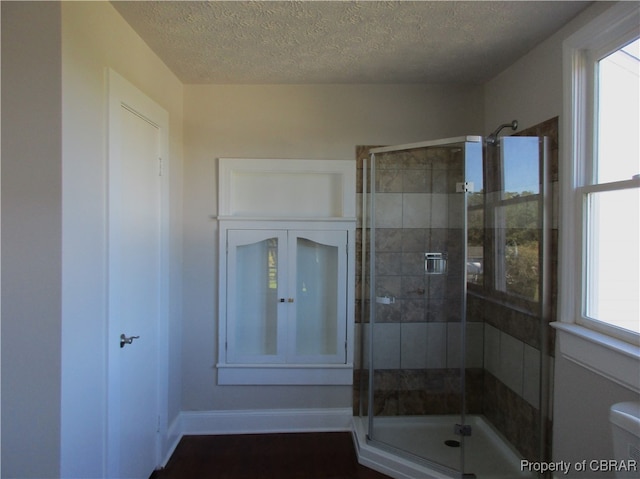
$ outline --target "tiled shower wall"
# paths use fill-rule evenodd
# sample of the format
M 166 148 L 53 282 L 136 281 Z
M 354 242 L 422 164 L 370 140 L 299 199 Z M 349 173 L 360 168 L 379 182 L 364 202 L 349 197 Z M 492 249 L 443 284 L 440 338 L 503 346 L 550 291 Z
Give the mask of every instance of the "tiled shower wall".
M 462 194 L 455 192 L 457 183 L 464 181 L 462 148 L 432 148 L 376 155 L 376 296 L 394 298 L 395 302 L 389 304 L 370 303 L 366 298 L 358 301 L 358 307 L 369 308 L 371 304 L 376 308 L 376 322 L 374 335 L 375 365 L 374 413 L 383 415 L 440 414 L 460 412 L 462 401 L 460 382 L 461 352 L 462 286 L 465 263 L 463 256 L 464 199 Z M 468 324 L 468 365 L 477 369 L 468 371 L 468 387 L 475 387 L 477 393 L 468 397 L 480 398 L 483 349 L 483 325 L 478 322 Z M 425 274 L 425 252 L 448 253 L 447 274 Z M 357 325 L 357 332 L 364 340 L 363 347 L 367 349 L 370 326 L 367 313 L 363 322 Z M 364 147 L 358 154 L 358 172 L 362 174 L 362 158 L 368 156 Z M 369 378 L 357 372 L 356 383 L 360 385 Z M 366 349 L 362 364 L 368 368 Z M 363 280 L 359 275 L 357 285 Z M 476 402 L 474 410 L 481 404 Z
M 441 166 L 444 161 L 456 161 L 447 150 L 433 150 L 429 160 L 405 156 L 401 159 L 413 167 L 399 172 L 398 163 L 378 161 L 377 184 L 381 193 L 378 198 L 378 256 L 383 256 L 377 271 L 379 287 L 377 295 L 398 298 L 394 304 L 378 305 L 374 347 L 376 351 L 374 405 L 376 415 L 401 415 L 459 413 L 461 404 L 459 380 L 460 355 L 458 346 L 460 333 L 459 298 L 447 297 L 447 291 L 454 291 L 461 276 L 426 276 L 414 268 L 422 264 L 415 255 L 440 249 L 459 224 L 443 224 L 443 191 L 456 181 L 455 167 L 450 174 Z M 536 459 L 540 440 L 537 421 L 540 404 L 540 375 L 541 327 L 547 330 L 548 350 L 552 355 L 554 338 L 552 329 L 541 323 L 536 305 L 486 296 L 479 290 L 467 296 L 467 333 L 466 412 L 485 415 L 525 457 Z M 369 324 L 368 279 L 361 277 L 361 251 L 358 250 L 356 317 L 357 363 L 354 378 L 354 414 L 367 414 L 366 394 L 362 394 L 368 387 L 367 356 Z M 557 286 L 557 228 L 558 122 L 555 118 L 518 133 L 524 136 L 547 136 L 550 143 L 550 178 L 552 186 L 553 208 L 550 287 L 552 306 L 550 321 L 554 321 Z M 362 200 L 362 164 L 372 146 L 363 146 L 356 149 L 358 172 L 358 201 Z M 435 230 L 429 231 L 414 207 L 435 212 Z M 361 281 L 365 281 L 365 298 L 360 295 Z M 453 256 L 456 246 L 448 242 L 449 253 Z M 429 194 L 425 192 L 426 185 L 435 187 Z M 551 431 L 551 419 L 546 421 L 546 430 Z M 546 445 L 550 451 L 550 433 Z M 363 235 L 360 223 L 357 234 Z

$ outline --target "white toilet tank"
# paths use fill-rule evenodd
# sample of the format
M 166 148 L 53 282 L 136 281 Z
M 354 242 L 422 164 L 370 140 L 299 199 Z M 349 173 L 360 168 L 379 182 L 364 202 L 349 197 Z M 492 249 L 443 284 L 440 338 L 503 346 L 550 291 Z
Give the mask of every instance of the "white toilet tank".
M 610 419 L 613 436 L 614 459 L 617 461 L 614 468 L 616 472 L 616 478 L 632 478 L 637 479 L 640 475 L 640 402 L 622 402 L 613 405 L 610 410 Z

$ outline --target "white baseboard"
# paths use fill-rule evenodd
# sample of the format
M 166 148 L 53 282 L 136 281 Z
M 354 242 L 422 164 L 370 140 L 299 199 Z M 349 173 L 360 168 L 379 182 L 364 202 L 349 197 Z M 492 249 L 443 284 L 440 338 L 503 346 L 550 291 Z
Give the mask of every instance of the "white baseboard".
M 331 408 L 329 409 L 297 409 L 253 410 L 203 411 L 181 412 L 179 416 L 181 431 L 182 435 L 207 434 L 244 434 L 292 432 L 342 431 L 351 431 L 352 408 Z
M 179 433 L 179 416 L 177 416 L 168 429 L 166 443 L 165 441 L 166 449 L 162 453 L 162 461 L 159 467 L 165 467 L 175 450 L 182 437 Z
M 256 410 L 197 411 L 182 411 L 170 425 L 167 435 L 172 445 L 166 456 L 162 465 L 165 466 L 183 435 L 220 435 L 274 433 L 348 431 L 352 431 L 352 408 L 327 408 L 325 409 L 290 409 Z

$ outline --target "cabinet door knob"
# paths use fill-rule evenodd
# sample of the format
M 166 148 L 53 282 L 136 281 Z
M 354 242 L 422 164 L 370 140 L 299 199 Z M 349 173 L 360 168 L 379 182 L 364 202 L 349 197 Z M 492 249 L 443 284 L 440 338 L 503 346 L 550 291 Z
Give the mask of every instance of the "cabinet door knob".
M 288 302 L 291 303 L 295 302 L 294 301 L 294 298 L 288 298 Z
M 282 303 L 286 302 L 285 301 L 285 298 L 279 298 L 279 302 Z

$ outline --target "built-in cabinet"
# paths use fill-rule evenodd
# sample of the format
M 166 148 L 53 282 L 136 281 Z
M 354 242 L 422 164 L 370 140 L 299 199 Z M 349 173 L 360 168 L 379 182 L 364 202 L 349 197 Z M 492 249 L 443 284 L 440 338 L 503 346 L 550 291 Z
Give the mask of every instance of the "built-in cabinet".
M 227 231 L 227 319 L 226 361 L 233 364 L 262 363 L 295 364 L 317 363 L 346 364 L 346 295 L 347 247 L 348 231 L 244 230 L 233 229 Z
M 226 160 L 219 160 L 219 187 L 220 211 L 231 214 L 218 216 L 220 246 L 219 337 L 218 384 L 351 384 L 353 363 L 353 330 L 355 227 L 355 164 L 350 161 L 326 160 Z

